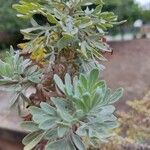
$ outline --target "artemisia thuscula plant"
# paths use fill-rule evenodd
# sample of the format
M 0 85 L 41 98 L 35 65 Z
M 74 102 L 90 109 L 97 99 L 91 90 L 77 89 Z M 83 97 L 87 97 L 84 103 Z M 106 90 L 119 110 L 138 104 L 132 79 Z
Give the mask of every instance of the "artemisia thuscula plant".
M 17 10 L 18 14 L 17 16 L 23 19 L 30 20 L 32 27 L 20 31 L 24 36 L 24 42 L 18 45 L 19 50 L 13 50 L 12 46 L 11 49 L 4 61 L 0 61 L 0 81 L 1 89 L 14 93 L 14 97 L 11 101 L 11 107 L 18 109 L 19 113 L 23 119 L 21 126 L 29 133 L 23 140 L 24 150 L 81 150 L 85 150 L 91 147 L 96 148 L 100 142 L 106 142 L 108 138 L 114 136 L 113 130 L 118 127 L 117 119 L 114 113 L 115 111 L 114 103 L 119 100 L 123 92 L 122 87 L 114 91 L 107 87 L 105 81 L 99 79 L 100 75 L 100 71 L 104 68 L 100 63 L 101 61 L 106 60 L 103 55 L 106 52 L 111 53 L 112 51 L 110 47 L 105 43 L 104 37 L 108 28 L 110 28 L 119 23 L 116 16 L 111 12 L 101 12 L 104 4 L 103 0 L 70 0 L 66 1 L 60 0 L 20 0 L 18 4 L 12 6 Z M 31 87 L 36 90 L 27 98 L 26 93 Z

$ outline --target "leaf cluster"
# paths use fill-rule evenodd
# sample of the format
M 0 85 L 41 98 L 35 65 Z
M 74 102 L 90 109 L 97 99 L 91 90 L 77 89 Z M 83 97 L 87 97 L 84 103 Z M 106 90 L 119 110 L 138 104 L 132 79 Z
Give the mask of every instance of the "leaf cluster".
M 12 100 L 11 104 L 12 106 L 18 102 L 20 97 L 24 100 L 27 101 L 27 99 L 24 94 L 25 91 L 32 85 L 34 85 L 40 83 L 42 74 L 42 70 L 37 67 L 39 66 L 34 65 L 31 60 L 27 59 L 25 59 L 21 56 L 20 55 L 19 51 L 14 51 L 12 47 L 11 50 L 11 51 L 7 53 L 5 58 L 4 61 L 0 60 L 0 86 L 2 91 L 13 92 L 15 95 Z
M 113 52 L 107 44 L 103 42 L 103 38 L 106 33 L 105 31 L 109 28 L 112 28 L 114 24 L 118 24 L 117 17 L 114 13 L 110 12 L 101 12 L 104 4 L 102 0 L 97 0 L 93 1 L 89 0 L 70 0 L 66 2 L 57 0 L 43 0 L 45 1 L 37 0 L 20 0 L 19 4 L 12 5 L 18 12 L 18 17 L 26 19 L 32 19 L 31 24 L 32 22 L 33 27 L 26 29 L 20 31 L 23 33 L 25 39 L 30 40 L 27 44 L 26 48 L 31 52 L 42 47 L 47 49 L 49 55 L 53 51 L 58 55 L 62 50 L 66 49 L 70 49 L 76 53 L 77 57 L 75 59 L 82 62 L 92 60 L 95 66 L 99 67 L 97 60 L 106 60 L 102 55 L 103 52 Z M 94 4 L 97 7 L 90 9 L 90 6 Z M 43 23 L 41 22 L 43 19 Z
M 108 137 L 112 136 L 112 129 L 118 127 L 117 119 L 114 115 L 115 107 L 111 105 L 122 96 L 122 89 L 118 89 L 113 93 L 106 85 L 104 81 L 99 81 L 99 72 L 96 68 L 87 75 L 83 74 L 79 78 L 75 78 L 72 82 L 70 75 L 68 74 L 65 75 L 65 84 L 56 74 L 54 77 L 55 82 L 59 89 L 65 94 L 64 98 L 57 97 L 53 97 L 50 104 L 41 102 L 40 107 L 31 106 L 29 109 L 32 115 L 32 121 L 25 122 L 21 125 L 32 132 L 24 138 L 23 143 L 26 145 L 24 149 L 29 150 L 36 146 L 42 139 L 49 140 L 45 148 L 47 150 L 63 149 L 74 150 L 78 149 L 81 150 L 87 149 L 89 145 L 97 146 L 95 144 L 96 140 L 105 141 Z M 88 140 L 88 145 L 85 144 L 86 140 Z

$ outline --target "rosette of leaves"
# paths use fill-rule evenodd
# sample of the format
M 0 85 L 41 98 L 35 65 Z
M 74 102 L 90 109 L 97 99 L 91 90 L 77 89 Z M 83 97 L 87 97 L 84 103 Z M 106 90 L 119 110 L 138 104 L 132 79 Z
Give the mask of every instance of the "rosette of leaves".
M 70 50 L 77 55 L 74 59 L 77 60 L 78 64 L 80 63 L 82 68 L 86 69 L 84 68 L 91 67 L 89 68 L 101 67 L 98 62 L 98 60 L 106 60 L 102 55 L 103 52 L 113 52 L 110 48 L 103 40 L 105 34 L 108 28 L 112 28 L 114 24 L 118 24 L 117 17 L 114 13 L 110 12 L 101 12 L 104 4 L 102 0 L 71 0 L 65 1 L 61 0 L 20 0 L 19 4 L 12 5 L 18 12 L 18 17 L 26 19 L 31 19 L 31 24 L 32 22 L 33 27 L 27 29 L 21 30 L 22 34 L 23 34 L 25 39 L 30 41 L 26 45 L 25 49 L 32 53 L 32 51 L 35 51 L 42 47 L 43 48 L 47 49 L 49 55 L 54 51 L 57 56 L 64 50 Z M 39 44 L 39 39 L 42 39 Z M 96 6 L 91 8 L 92 5 Z
M 30 150 L 34 148 L 37 144 L 43 140 L 47 141 L 45 148 L 45 150 L 83 150 L 87 149 L 89 145 L 96 146 L 95 143 L 98 141 L 106 141 L 108 137 L 112 136 L 113 134 L 112 130 L 118 126 L 117 119 L 114 114 L 115 108 L 112 104 L 120 99 L 123 92 L 121 88 L 113 92 L 107 87 L 104 81 L 99 81 L 99 73 L 98 69 L 94 69 L 88 74 L 82 74 L 78 77 L 76 77 L 72 80 L 71 76 L 68 74 L 65 75 L 64 83 L 58 75 L 54 75 L 54 80 L 58 89 L 64 94 L 64 97 L 52 97 L 49 104 L 42 102 L 40 105 L 40 107 L 32 106 L 29 109 L 32 116 L 32 121 L 27 121 L 22 123 L 22 127 L 26 129 L 31 132 L 23 140 L 23 144 L 25 145 L 24 150 Z
M 38 66 L 32 64 L 32 63 L 29 59 L 25 59 L 21 56 L 20 55 L 19 51 L 14 51 L 12 47 L 11 48 L 10 52 L 7 52 L 7 54 L 4 60 L 5 61 L 0 60 L 0 90 L 14 93 L 15 95 L 12 100 L 12 106 L 16 104 L 19 100 L 21 98 L 26 101 L 28 100 L 24 93 L 31 85 L 34 85 L 40 82 L 42 74 L 42 72 L 38 67 Z

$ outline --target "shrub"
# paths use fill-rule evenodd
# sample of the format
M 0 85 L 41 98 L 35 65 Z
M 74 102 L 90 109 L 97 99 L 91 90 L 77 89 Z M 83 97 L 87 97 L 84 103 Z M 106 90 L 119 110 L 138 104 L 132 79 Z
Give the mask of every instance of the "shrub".
M 117 119 L 114 114 L 115 110 L 113 103 L 119 100 L 123 92 L 122 87 L 113 92 L 107 87 L 105 81 L 99 80 L 100 69 L 101 71 L 104 67 L 98 63 L 100 60 L 106 60 L 103 55 L 104 52 L 112 52 L 112 51 L 105 41 L 104 36 L 108 28 L 112 28 L 114 24 L 118 24 L 117 17 L 111 12 L 102 12 L 103 3 L 102 0 L 70 0 L 66 2 L 57 0 L 19 0 L 21 1 L 13 6 L 18 12 L 18 17 L 25 19 L 31 19 L 32 27 L 21 31 L 24 36 L 24 38 L 27 42 L 19 44 L 20 51 L 14 51 L 12 47 L 10 52 L 7 56 L 5 60 L 0 62 L 0 75 L 2 78 L 0 82 L 4 90 L 14 92 L 15 95 L 12 101 L 11 107 L 17 107 L 21 115 L 23 110 L 27 115 L 23 115 L 24 121 L 21 126 L 31 132 L 23 140 L 24 150 L 30 150 L 34 148 L 50 150 L 63 149 L 74 150 L 78 149 L 81 150 L 88 149 L 90 146 L 95 147 L 101 141 L 106 141 L 108 137 L 114 136 L 113 130 L 118 127 Z M 25 93 L 30 87 L 34 87 L 37 91 L 28 97 L 26 97 Z M 95 9 L 90 9 L 89 5 L 96 5 Z

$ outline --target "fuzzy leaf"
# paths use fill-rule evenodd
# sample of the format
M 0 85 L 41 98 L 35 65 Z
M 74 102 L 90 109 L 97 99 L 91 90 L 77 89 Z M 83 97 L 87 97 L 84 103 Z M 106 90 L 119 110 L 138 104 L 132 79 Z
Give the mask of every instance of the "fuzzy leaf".
M 46 103 L 42 102 L 40 105 L 41 109 L 46 113 L 50 115 L 55 115 L 56 113 L 56 111 L 53 107 Z
M 50 143 L 46 146 L 45 150 L 76 150 L 76 149 L 73 144 L 70 140 L 66 140 L 60 139 L 62 140 L 59 140 L 55 142 Z
M 86 150 L 86 149 L 81 139 L 78 135 L 74 134 L 72 135 L 72 139 L 76 147 L 80 150 Z
M 56 125 L 56 118 L 49 118 L 48 120 L 44 121 L 43 122 L 39 124 L 39 128 L 43 130 L 48 130 L 52 128 Z M 57 121 L 58 121 L 58 120 L 57 119 Z
M 42 139 L 44 135 L 43 133 L 41 134 L 40 134 L 30 141 L 24 148 L 24 150 L 32 150 Z
M 27 145 L 37 137 L 37 136 L 42 134 L 42 131 L 38 130 L 40 131 L 36 131 L 31 133 L 26 136 L 25 137 L 22 142 L 24 145 Z
M 26 130 L 31 132 L 35 132 L 35 131 L 39 130 L 38 125 L 39 124 L 37 124 L 32 121 L 26 121 L 22 123 L 21 122 L 21 127 Z
M 61 138 L 64 136 L 65 136 L 65 135 L 69 129 L 67 128 L 69 127 L 61 126 L 60 127 L 59 126 L 57 130 L 58 134 L 58 137 Z
M 69 74 L 66 74 L 65 77 L 65 84 L 66 90 L 68 95 L 72 95 L 72 90 L 73 86 L 72 88 L 71 78 Z
M 117 101 L 123 96 L 123 90 L 124 89 L 120 88 L 116 90 L 111 96 L 109 100 L 109 104 L 115 103 Z
M 61 79 L 58 75 L 55 74 L 54 76 L 54 80 L 59 89 L 64 93 L 65 93 L 64 87 L 65 87 Z

